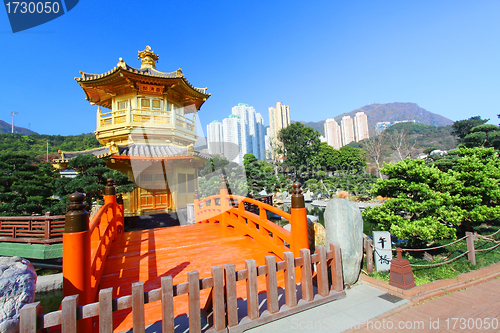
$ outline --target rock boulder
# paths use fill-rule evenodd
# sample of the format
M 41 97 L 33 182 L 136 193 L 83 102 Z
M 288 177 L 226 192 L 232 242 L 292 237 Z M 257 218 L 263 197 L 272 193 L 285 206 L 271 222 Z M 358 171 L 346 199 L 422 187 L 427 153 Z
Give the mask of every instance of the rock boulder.
M 10 333 L 19 332 L 19 317 L 21 307 L 34 301 L 36 286 L 36 281 L 37 277 L 34 268 L 28 260 L 17 257 L 0 257 L 0 332 Z
M 342 263 L 344 279 L 344 283 L 350 285 L 354 284 L 358 279 L 361 268 L 361 264 L 363 256 L 363 221 L 361 213 L 357 205 L 346 200 L 342 199 L 333 199 L 327 203 L 324 215 L 326 238 L 327 244 L 336 242 L 340 244 L 342 255 Z

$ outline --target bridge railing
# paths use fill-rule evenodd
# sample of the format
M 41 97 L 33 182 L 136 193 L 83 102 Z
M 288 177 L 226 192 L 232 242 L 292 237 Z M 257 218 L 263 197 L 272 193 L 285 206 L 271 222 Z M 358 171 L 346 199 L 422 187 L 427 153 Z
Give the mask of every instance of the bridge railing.
M 0 241 L 3 242 L 34 243 L 45 244 L 62 243 L 62 234 L 64 229 L 65 219 L 65 215 L 53 216 L 48 212 L 43 216 L 32 216 L 0 217 Z
M 279 256 L 284 252 L 291 250 L 295 256 L 299 256 L 299 249 L 309 247 L 307 220 L 307 213 L 305 207 L 304 198 L 300 188 L 301 184 L 297 182 L 293 185 L 294 189 L 292 197 L 292 202 L 291 213 L 287 213 L 269 204 L 245 197 L 236 195 L 230 195 L 227 189 L 225 177 L 222 175 L 220 194 L 207 197 L 200 200 L 195 196 L 195 221 L 198 223 L 218 223 L 222 226 L 231 226 L 245 233 L 264 246 L 271 252 Z M 275 214 L 288 221 L 291 226 L 291 231 L 289 232 L 268 219 L 267 212 Z M 246 209 L 251 206 L 259 208 L 257 213 L 254 207 L 251 211 Z
M 117 203 L 113 179 L 108 179 L 104 197 L 105 202 L 103 207 L 98 211 L 90 222 L 84 205 L 85 195 L 80 193 L 75 193 L 69 196 L 70 204 L 66 218 L 65 231 L 63 235 L 63 292 L 64 296 L 79 294 L 79 304 L 86 304 L 95 301 L 107 256 L 112 244 L 119 232 L 123 232 L 123 203 L 120 197 Z
M 178 295 L 188 295 L 189 309 L 189 332 L 198 333 L 202 330 L 200 290 L 212 289 L 212 305 L 207 316 L 211 332 L 239 332 L 345 297 L 343 281 L 340 245 L 335 243 L 329 245 L 329 249 L 317 245 L 315 254 L 311 255 L 309 249 L 300 249 L 300 257 L 296 257 L 290 252 L 284 252 L 284 261 L 276 262 L 275 256 L 266 256 L 265 265 L 257 267 L 254 259 L 246 260 L 244 269 L 236 272 L 234 264 L 212 267 L 212 276 L 200 280 L 198 271 L 187 272 L 187 282 L 175 285 L 170 275 L 161 278 L 161 288 L 145 292 L 143 282 L 132 283 L 132 295 L 112 299 L 112 288 L 99 291 L 99 301 L 79 306 L 80 295 L 67 296 L 62 300 L 61 310 L 45 314 L 39 316 L 40 302 L 26 305 L 20 310 L 20 333 L 34 333 L 38 330 L 61 326 L 62 333 L 77 332 L 80 323 L 89 322 L 95 319 L 94 331 L 105 332 L 113 332 L 113 312 L 133 308 L 133 332 L 144 332 L 146 324 L 145 304 L 156 302 L 161 307 L 162 317 L 162 332 L 175 333 L 174 316 L 174 309 L 176 302 L 185 302 L 185 298 L 178 299 Z M 265 293 L 259 293 L 258 276 L 265 277 L 266 285 Z M 237 294 L 237 285 L 239 281 L 246 284 L 246 293 Z M 284 276 L 285 285 L 284 289 L 278 287 L 278 275 Z M 246 297 L 246 314 L 238 314 L 238 307 L 243 308 Z M 301 272 L 300 279 L 296 274 L 296 270 Z M 93 328 L 89 328 L 84 332 L 91 332 Z M 301 282 L 299 289 L 296 280 Z M 316 275 L 313 279 L 313 270 Z

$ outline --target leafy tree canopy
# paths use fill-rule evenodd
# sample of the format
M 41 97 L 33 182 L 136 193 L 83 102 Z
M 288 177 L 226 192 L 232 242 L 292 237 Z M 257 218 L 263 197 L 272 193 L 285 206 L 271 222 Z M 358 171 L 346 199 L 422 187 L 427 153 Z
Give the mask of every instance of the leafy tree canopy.
M 390 197 L 383 205 L 366 210 L 363 215 L 366 220 L 377 225 L 383 230 L 389 230 L 392 234 L 401 239 L 408 239 L 414 246 L 437 239 L 450 238 L 455 238 L 457 231 L 461 233 L 472 230 L 473 224 L 500 218 L 500 191 L 498 187 L 500 180 L 500 161 L 497 152 L 492 148 L 461 148 L 450 153 L 450 158 L 441 159 L 449 162 L 446 168 L 440 168 L 435 162 L 427 163 L 423 160 L 415 160 L 407 159 L 394 164 L 387 164 L 380 170 L 389 178 L 385 180 L 379 180 L 372 190 L 372 194 Z
M 0 155 L 0 214 L 5 216 L 20 215 L 42 214 L 51 210 L 56 200 L 51 198 L 53 194 L 55 181 L 59 175 L 50 164 L 43 164 L 37 163 L 33 156 L 25 153 L 5 153 Z
M 471 132 L 472 128 L 483 124 L 487 122 L 489 119 L 483 119 L 482 120 L 480 116 L 475 116 L 468 119 L 455 122 L 452 126 L 452 134 L 457 136 L 460 139 L 464 139 Z
M 204 167 L 199 175 L 204 177 L 199 179 L 199 194 L 201 198 L 221 193 L 220 192 L 221 175 L 225 175 L 229 192 L 233 194 L 246 196 L 248 191 L 244 168 L 233 162 L 229 161 L 222 156 L 214 155 L 211 159 L 207 160 Z
M 500 129 L 497 125 L 489 124 L 483 124 L 472 128 L 469 134 L 466 135 L 461 141 L 465 147 L 470 147 L 468 148 L 477 147 L 492 147 L 496 149 L 500 149 Z
M 64 212 L 69 202 L 67 196 L 75 192 L 85 193 L 88 210 L 92 207 L 93 201 L 102 199 L 104 189 L 106 185 L 107 179 L 112 178 L 115 183 L 117 193 L 126 193 L 131 191 L 135 188 L 135 184 L 129 180 L 127 176 L 120 172 L 106 167 L 106 162 L 98 158 L 91 154 L 83 154 L 71 159 L 68 163 L 68 167 L 78 172 L 76 178 L 59 178 L 56 183 L 56 194 L 61 197 L 59 210 Z
M 302 123 L 296 122 L 285 128 L 281 129 L 278 135 L 278 139 L 282 144 L 278 150 L 279 154 L 283 156 L 286 166 L 291 167 L 296 175 L 298 173 L 298 169 L 304 166 L 313 166 L 320 150 L 320 133 L 312 128 L 303 125 Z

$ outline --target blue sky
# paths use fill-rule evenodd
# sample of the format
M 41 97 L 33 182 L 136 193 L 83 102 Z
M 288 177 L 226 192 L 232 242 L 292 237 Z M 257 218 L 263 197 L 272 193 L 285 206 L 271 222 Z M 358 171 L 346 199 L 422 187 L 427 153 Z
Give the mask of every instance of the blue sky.
M 0 11 L 0 91 L 1 97 L 0 118 L 10 123 L 10 111 L 19 111 L 14 124 L 45 134 L 73 135 L 95 131 L 95 106 L 91 106 L 74 78 L 80 72 L 102 73 L 114 68 L 120 56 L 132 67 L 141 67 L 136 53 L 149 45 L 160 57 L 157 70 L 174 71 L 181 66 L 186 77 L 196 87 L 207 87 L 212 95 L 201 109 L 199 116 L 203 125 L 227 117 L 235 104 L 248 103 L 263 115 L 268 126 L 268 108 L 279 101 L 289 105 L 292 121 L 318 121 L 351 111 L 372 102 L 413 102 L 430 111 L 458 121 L 478 114 L 498 125 L 500 51 L 500 1 L 313 1 L 308 3 L 295 1 L 129 1 L 125 2 L 80 0 L 79 4 L 68 13 L 50 22 L 23 32 L 12 34 L 5 9 Z

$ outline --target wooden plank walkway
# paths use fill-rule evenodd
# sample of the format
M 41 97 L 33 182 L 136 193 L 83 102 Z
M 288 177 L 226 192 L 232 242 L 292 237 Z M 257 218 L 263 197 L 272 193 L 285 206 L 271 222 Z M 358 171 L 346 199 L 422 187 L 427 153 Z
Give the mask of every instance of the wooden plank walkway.
M 233 228 L 210 224 L 194 224 L 196 225 L 135 231 L 119 234 L 113 245 L 107 260 L 100 288 L 103 289 L 113 287 L 113 298 L 130 295 L 132 283 L 142 281 L 145 285 L 145 291 L 160 288 L 160 277 L 172 275 L 174 284 L 187 282 L 187 272 L 197 270 L 202 278 L 211 276 L 211 267 L 228 263 L 234 263 L 237 270 L 245 269 L 245 259 L 255 259 L 257 266 L 265 264 L 265 256 L 270 254 L 264 248 L 252 239 Z M 114 330 L 119 332 L 132 328 L 132 314 L 130 310 L 114 318 Z M 146 304 L 146 326 L 161 320 L 161 307 L 157 304 Z M 176 316 L 184 314 L 188 312 L 187 296 L 178 296 L 173 310 Z M 238 296 L 243 298 L 246 292 L 244 284 L 238 286 Z M 208 297 L 208 292 L 201 294 L 201 302 L 202 308 Z M 265 290 L 265 280 L 259 278 L 259 290 Z M 278 285 L 283 286 L 283 276 L 279 277 Z M 283 259 L 277 256 L 278 261 Z
M 385 332 L 388 325 L 401 332 L 500 332 L 500 279 L 494 279 L 447 295 L 425 301 L 419 304 L 409 304 L 399 309 L 392 311 L 377 318 L 371 319 L 369 326 L 365 324 L 362 329 L 352 329 L 347 332 Z M 397 325 L 402 326 L 400 330 Z

